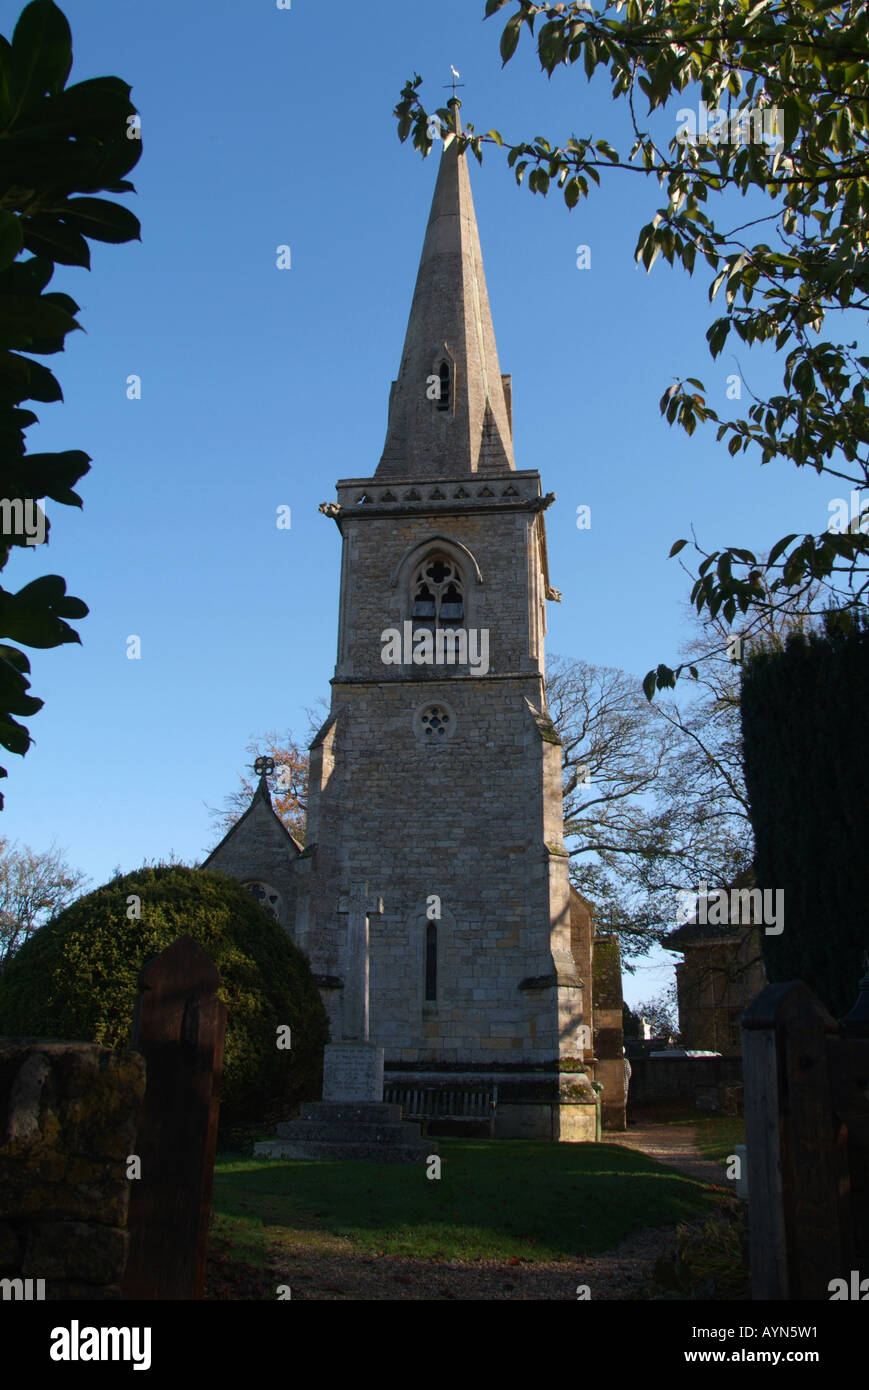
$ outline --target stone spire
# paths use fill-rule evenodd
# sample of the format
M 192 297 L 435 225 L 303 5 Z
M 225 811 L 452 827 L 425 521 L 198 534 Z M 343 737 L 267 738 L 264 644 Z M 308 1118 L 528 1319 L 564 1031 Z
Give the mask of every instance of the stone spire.
M 376 476 L 383 478 L 454 478 L 477 473 L 495 473 L 514 469 L 510 378 L 501 376 L 482 260 L 482 256 L 465 154 L 460 155 L 453 139 L 442 154 L 419 268 L 398 378 L 391 390 L 386 442 Z M 461 131 L 458 98 L 449 100 L 457 133 Z

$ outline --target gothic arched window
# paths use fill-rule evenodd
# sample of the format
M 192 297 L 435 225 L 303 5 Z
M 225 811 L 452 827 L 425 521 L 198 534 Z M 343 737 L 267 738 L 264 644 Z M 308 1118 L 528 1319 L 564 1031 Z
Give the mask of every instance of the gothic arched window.
M 414 572 L 411 588 L 412 607 L 411 618 L 422 626 L 432 630 L 462 622 L 464 616 L 463 583 L 461 574 L 454 562 L 445 555 L 436 553 L 428 557 Z
M 434 1002 L 437 998 L 437 927 L 435 922 L 427 920 L 425 930 L 425 985 L 424 998 L 426 1002 Z
M 438 401 L 437 407 L 439 411 L 446 411 L 450 409 L 450 371 L 449 364 L 445 361 L 440 364 L 439 372 L 440 384 L 440 395 Z

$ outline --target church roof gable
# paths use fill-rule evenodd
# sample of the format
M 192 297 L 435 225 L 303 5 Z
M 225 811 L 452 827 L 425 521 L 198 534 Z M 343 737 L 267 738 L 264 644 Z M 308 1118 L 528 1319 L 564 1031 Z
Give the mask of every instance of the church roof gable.
M 235 824 L 231 826 L 219 843 L 210 853 L 201 867 L 205 870 L 217 858 L 230 841 L 246 836 L 252 831 L 254 822 L 258 820 L 269 826 L 275 841 L 280 841 L 282 847 L 289 850 L 291 859 L 295 859 L 302 853 L 303 847 L 297 839 L 289 832 L 274 809 L 265 776 L 262 776 L 247 809 Z

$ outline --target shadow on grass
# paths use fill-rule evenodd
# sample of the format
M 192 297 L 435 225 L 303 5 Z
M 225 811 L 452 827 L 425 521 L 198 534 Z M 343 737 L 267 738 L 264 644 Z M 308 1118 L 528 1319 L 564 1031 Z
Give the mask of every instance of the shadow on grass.
M 549 1260 L 589 1255 L 608 1250 L 638 1229 L 689 1221 L 710 1211 L 716 1196 L 710 1189 L 633 1150 L 604 1144 L 575 1145 L 538 1142 L 440 1139 L 441 1178 L 428 1179 L 425 1164 L 391 1165 L 222 1158 L 215 1170 L 214 1208 L 220 1217 L 231 1221 L 240 1238 L 257 1243 L 258 1238 L 281 1239 L 281 1235 L 321 1232 L 364 1252 L 449 1260 L 498 1259 Z M 261 1232 L 242 1230 L 250 1223 L 261 1226 Z

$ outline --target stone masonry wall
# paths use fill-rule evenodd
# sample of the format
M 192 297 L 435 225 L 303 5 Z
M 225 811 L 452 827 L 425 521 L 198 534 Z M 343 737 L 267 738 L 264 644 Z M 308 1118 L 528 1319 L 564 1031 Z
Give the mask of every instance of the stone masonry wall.
M 320 977 L 343 979 L 346 925 L 338 904 L 352 882 L 365 882 L 385 899 L 385 913 L 370 922 L 370 1037 L 385 1049 L 387 1062 L 430 1064 L 538 1063 L 564 1057 L 582 1060 L 577 1028 L 583 1017 L 582 995 L 571 950 L 567 865 L 561 811 L 560 747 L 535 712 L 543 700 L 540 535 L 533 501 L 539 494 L 539 475 L 529 472 L 491 480 L 491 500 L 481 497 L 482 480 L 466 478 L 467 508 L 431 500 L 428 491 L 458 491 L 457 481 L 428 486 L 416 513 L 405 497 L 414 487 L 395 484 L 402 498 L 394 515 L 382 490 L 338 484 L 344 510 L 341 620 L 328 743 L 312 762 L 310 849 L 302 859 L 297 936 Z M 383 665 L 380 633 L 409 619 L 412 575 L 426 553 L 446 549 L 462 573 L 465 612 L 461 627 L 490 631 L 489 671 L 485 674 L 466 667 Z M 424 1000 L 426 903 L 439 898 L 437 1001 Z M 428 705 L 442 705 L 450 717 L 448 737 L 432 741 L 419 726 L 420 712 Z M 341 1037 L 341 990 L 330 989 L 328 1003 L 334 1038 Z
M 552 988 L 519 990 L 523 979 L 549 976 L 553 968 L 550 871 L 552 852 L 542 836 L 541 736 L 515 683 L 466 681 L 460 684 L 431 683 L 429 698 L 436 701 L 447 692 L 457 729 L 446 745 L 433 750 L 416 742 L 411 719 L 422 692 L 414 685 L 350 688 L 336 736 L 336 767 L 319 801 L 318 863 L 312 888 L 310 930 L 304 943 L 316 973 L 344 977 L 344 924 L 336 907 L 351 882 L 364 880 L 385 899 L 385 914 L 371 921 L 371 1035 L 394 1061 L 531 1061 L 559 1056 L 559 1020 Z M 440 899 L 438 930 L 438 1002 L 423 1000 L 426 900 L 432 894 Z M 564 1034 L 575 1040 L 582 1007 L 577 997 L 574 1026 Z M 470 833 L 467 805 L 473 806 L 475 833 Z M 340 1037 L 339 1019 L 332 1015 L 333 1037 Z
M 45 1280 L 45 1299 L 118 1299 L 126 1259 L 128 1238 L 126 1228 L 129 1193 L 126 1159 L 133 1152 L 145 1086 L 145 1063 L 140 1054 L 75 1042 L 4 1038 L 0 1040 L 0 1280 Z M 24 1296 L 7 1282 L 3 1284 L 4 1297 Z
M 695 1058 L 673 1056 L 654 1058 L 648 1057 L 632 1058 L 628 1098 L 629 1109 L 636 1106 L 680 1099 L 695 1101 L 698 1092 L 708 1089 L 736 1086 L 742 1082 L 742 1058 L 738 1056 Z

